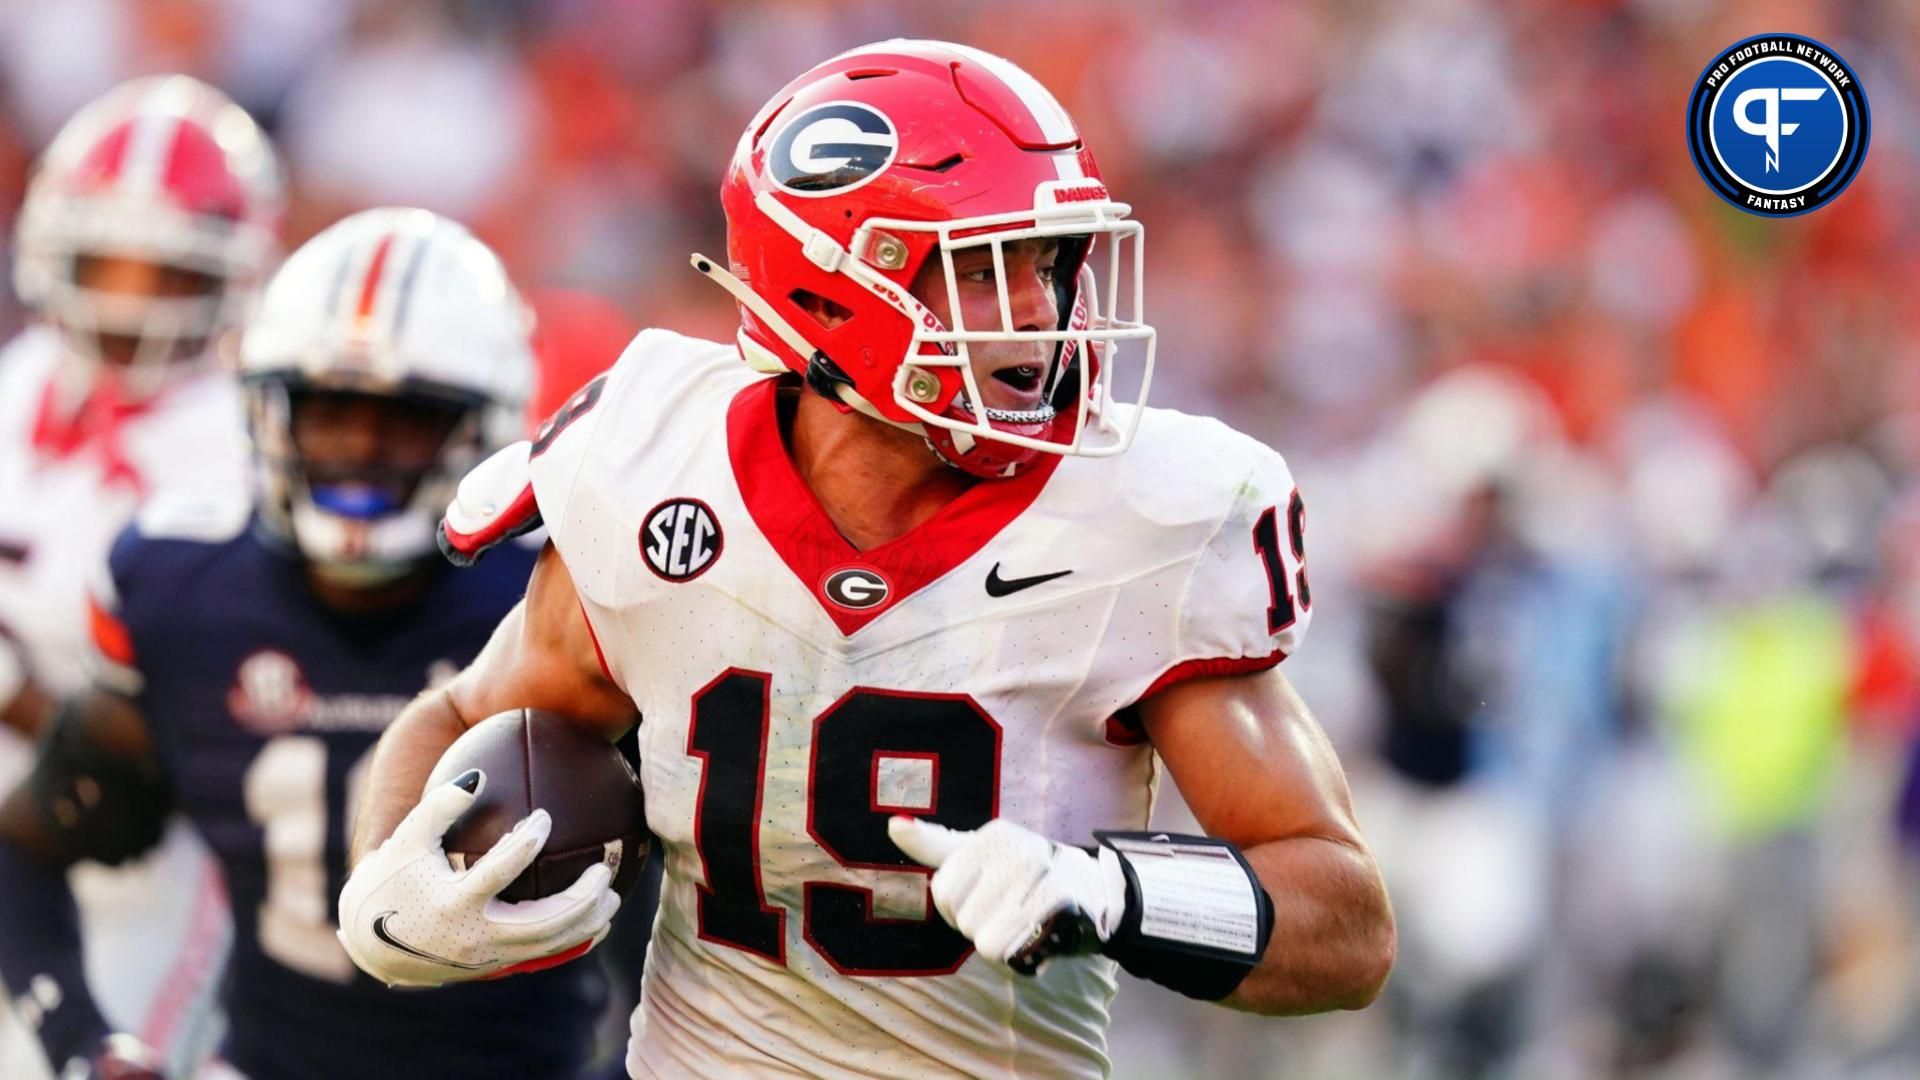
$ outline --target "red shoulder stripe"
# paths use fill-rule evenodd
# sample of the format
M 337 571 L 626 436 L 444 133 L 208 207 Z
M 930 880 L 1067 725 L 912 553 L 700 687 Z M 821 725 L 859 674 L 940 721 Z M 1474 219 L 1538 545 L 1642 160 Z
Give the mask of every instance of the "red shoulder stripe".
M 1258 657 L 1193 659 L 1177 664 L 1160 675 L 1141 696 L 1142 700 L 1174 684 L 1196 678 L 1250 673 L 1267 670 L 1276 666 L 1286 658 L 1286 652 L 1277 650 L 1268 656 Z
M 538 528 L 542 522 L 532 486 L 529 482 L 505 509 L 492 516 L 469 531 L 464 531 L 454 526 L 449 519 L 442 519 L 439 530 L 440 545 L 444 555 L 458 566 L 470 565 L 488 550 L 500 543 Z

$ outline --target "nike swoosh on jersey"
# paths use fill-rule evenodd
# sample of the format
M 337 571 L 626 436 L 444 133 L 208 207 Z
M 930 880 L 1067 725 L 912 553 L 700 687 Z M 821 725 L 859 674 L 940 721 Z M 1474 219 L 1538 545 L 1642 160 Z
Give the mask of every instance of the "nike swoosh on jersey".
M 985 583 L 986 592 L 992 597 L 1002 597 L 1072 574 L 1073 570 L 1068 570 L 1021 578 L 1003 579 L 999 576 L 1000 564 L 996 563 L 991 569 Z
M 401 952 L 435 963 L 463 970 L 482 970 L 488 965 L 460 963 L 416 948 L 400 940 L 391 934 L 387 927 L 387 920 L 398 911 L 388 911 L 376 916 L 372 926 L 373 932 L 379 940 Z

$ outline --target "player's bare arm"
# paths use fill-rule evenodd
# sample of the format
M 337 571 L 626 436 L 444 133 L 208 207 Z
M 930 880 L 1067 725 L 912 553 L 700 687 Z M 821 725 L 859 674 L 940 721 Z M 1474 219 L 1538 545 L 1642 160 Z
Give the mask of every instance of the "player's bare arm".
M 543 550 L 530 580 L 526 599 L 503 620 L 475 661 L 446 684 L 422 695 L 389 728 L 376 748 L 354 830 L 353 864 L 390 835 L 403 817 L 419 802 L 424 783 L 444 751 L 472 724 L 508 709 L 526 707 L 549 710 L 580 720 L 614 740 L 639 720 L 631 700 L 602 670 L 569 573 L 551 544 Z
M 1355 821 L 1344 773 L 1327 739 L 1304 702 L 1277 668 L 1260 674 L 1198 679 L 1175 685 L 1141 702 L 1140 711 L 1147 733 L 1205 833 L 1239 845 L 1272 900 L 1273 928 L 1264 956 L 1223 1004 L 1256 1012 L 1281 1015 L 1369 1005 L 1383 987 L 1396 955 L 1394 922 L 1382 877 Z
M 1379 995 L 1393 964 L 1396 932 L 1383 881 L 1353 817 L 1344 775 L 1326 738 L 1285 678 L 1272 668 L 1263 672 L 1192 679 L 1150 696 L 1139 704 L 1140 723 L 1191 806 L 1206 836 L 1096 830 L 1094 850 L 1052 840 L 1003 817 L 975 830 L 958 830 L 900 815 L 889 823 L 889 836 L 911 858 L 936 870 L 930 889 L 938 911 L 988 959 L 1025 976 L 1063 957 L 1101 951 L 1135 975 L 1196 998 L 1273 1016 L 1365 1007 Z

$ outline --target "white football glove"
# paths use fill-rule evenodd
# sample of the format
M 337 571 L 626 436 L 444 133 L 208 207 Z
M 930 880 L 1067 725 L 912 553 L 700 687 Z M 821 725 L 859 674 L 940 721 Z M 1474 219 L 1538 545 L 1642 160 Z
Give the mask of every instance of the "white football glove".
M 974 831 L 958 831 L 914 818 L 895 816 L 889 820 L 889 836 L 899 849 L 918 862 L 935 869 L 929 888 L 935 905 L 943 919 L 971 941 L 982 957 L 1022 974 L 1032 974 L 1051 956 L 1095 953 L 1120 924 L 1128 897 L 1123 869 L 1111 851 L 1103 848 L 1097 856 L 1077 847 L 1055 843 L 1026 828 L 999 818 Z
M 604 863 L 589 868 L 565 891 L 537 900 L 509 904 L 495 896 L 538 857 L 552 825 L 545 810 L 534 810 L 466 870 L 455 870 L 442 848 L 443 835 L 474 802 L 486 779 L 479 770 L 470 770 L 454 780 L 431 788 L 385 842 L 356 865 L 342 892 L 339 907 L 339 939 L 358 967 L 390 986 L 427 986 L 507 975 L 549 967 L 583 954 L 605 937 L 619 902 Z

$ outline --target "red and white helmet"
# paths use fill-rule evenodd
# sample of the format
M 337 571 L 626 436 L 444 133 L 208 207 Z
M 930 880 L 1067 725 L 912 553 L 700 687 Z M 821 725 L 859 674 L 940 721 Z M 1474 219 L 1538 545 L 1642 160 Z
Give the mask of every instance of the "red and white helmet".
M 811 69 L 773 96 L 742 134 L 721 189 L 728 226 L 729 267 L 695 254 L 694 266 L 733 293 L 741 307 L 740 351 L 757 370 L 800 372 L 818 391 L 852 409 L 922 433 L 945 460 L 978 476 L 1006 476 L 1041 452 L 1097 456 L 1123 452 L 1137 427 L 1139 409 L 1114 409 L 1115 372 L 1122 342 L 1140 343 L 1137 407 L 1146 401 L 1156 334 L 1143 320 L 1142 228 L 1109 193 L 1071 118 L 1044 86 L 1010 61 L 966 46 L 936 41 L 892 40 L 849 51 Z M 986 408 L 971 368 L 971 343 L 1047 341 L 1055 346 L 1044 407 L 1018 413 Z M 955 251 L 989 249 L 1001 280 L 998 327 L 946 326 L 908 291 L 927 259 L 944 261 L 952 318 L 962 321 L 952 262 Z M 1056 274 L 1057 327 L 1016 330 L 1005 283 L 1004 244 L 1034 236 L 1059 240 Z M 831 328 L 806 313 L 795 295 L 821 296 L 850 314 Z
M 208 357 L 220 333 L 241 323 L 256 288 L 275 256 L 284 196 L 279 166 L 268 140 L 248 114 L 220 92 L 186 75 L 149 77 L 123 84 L 80 110 L 58 134 L 39 162 L 18 222 L 15 285 L 22 300 L 62 333 L 80 360 L 100 365 L 102 334 L 136 339 L 133 362 L 120 378 L 131 396 L 151 396 L 170 374 Z M 124 255 L 210 275 L 219 285 L 205 297 L 133 298 L 86 288 L 76 278 L 77 260 L 85 255 Z
M 436 552 L 435 529 L 461 477 L 492 453 L 523 436 L 525 406 L 534 376 L 532 314 L 492 250 L 457 223 L 422 209 L 380 208 L 353 214 L 306 241 L 275 273 L 241 339 L 240 368 L 259 475 L 262 520 L 320 570 L 346 584 L 367 585 L 393 579 Z M 341 392 L 379 396 L 458 415 L 432 464 L 405 476 L 382 464 L 379 476 L 316 478 L 302 457 L 291 433 L 295 399 L 304 392 Z

